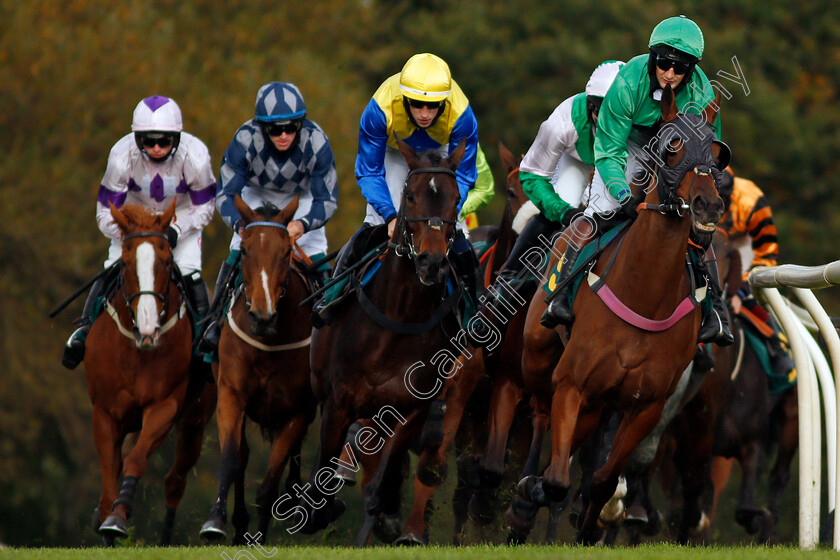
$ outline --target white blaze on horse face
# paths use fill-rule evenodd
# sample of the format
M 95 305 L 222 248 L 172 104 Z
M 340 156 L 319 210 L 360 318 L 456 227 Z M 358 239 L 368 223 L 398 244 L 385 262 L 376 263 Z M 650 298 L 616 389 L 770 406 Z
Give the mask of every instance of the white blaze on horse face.
M 432 177 L 429 182 L 429 186 L 432 192 L 436 194 L 437 192 L 437 185 L 436 185 L 434 177 Z
M 155 292 L 154 279 L 155 250 L 150 242 L 143 242 L 137 248 L 135 254 L 137 273 L 140 292 Z M 155 296 L 148 294 L 144 294 L 139 297 L 136 315 L 137 328 L 142 336 L 153 336 L 155 329 L 159 326 L 157 305 Z
M 273 313 L 274 307 L 273 302 L 271 298 L 271 293 L 269 287 L 268 279 L 268 275 L 264 269 L 262 269 L 261 272 L 262 287 L 264 291 L 265 295 L 266 307 L 267 305 L 266 311 L 269 315 Z

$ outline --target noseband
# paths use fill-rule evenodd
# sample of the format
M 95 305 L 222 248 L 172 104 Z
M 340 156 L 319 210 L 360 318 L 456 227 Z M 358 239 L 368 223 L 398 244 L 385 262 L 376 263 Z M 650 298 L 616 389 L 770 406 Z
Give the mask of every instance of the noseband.
M 458 221 L 444 219 L 440 217 L 427 217 L 409 218 L 404 216 L 405 202 L 405 195 L 403 195 L 403 199 L 400 211 L 400 220 L 402 237 L 406 244 L 402 245 L 398 245 L 389 241 L 389 247 L 393 249 L 398 256 L 407 256 L 413 259 L 417 256 L 413 236 L 408 233 L 407 224 L 411 222 L 428 222 L 428 226 L 421 237 L 421 243 L 423 238 L 432 229 L 439 231 L 443 229 L 443 224 L 456 225 Z M 426 168 L 419 168 L 409 171 L 404 184 L 404 193 L 408 183 L 409 179 L 412 175 L 424 173 L 439 174 L 446 174 L 456 178 L 456 174 L 453 170 L 443 167 L 428 167 Z M 451 235 L 447 242 L 447 253 L 453 241 Z

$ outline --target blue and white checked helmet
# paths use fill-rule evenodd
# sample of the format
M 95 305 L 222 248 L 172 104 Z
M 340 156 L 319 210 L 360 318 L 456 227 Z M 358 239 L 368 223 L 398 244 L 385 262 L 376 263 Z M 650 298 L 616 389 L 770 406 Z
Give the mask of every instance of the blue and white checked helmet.
M 262 86 L 257 93 L 255 111 L 255 120 L 265 123 L 302 120 L 307 115 L 304 100 L 297 86 L 291 83 L 272 82 Z

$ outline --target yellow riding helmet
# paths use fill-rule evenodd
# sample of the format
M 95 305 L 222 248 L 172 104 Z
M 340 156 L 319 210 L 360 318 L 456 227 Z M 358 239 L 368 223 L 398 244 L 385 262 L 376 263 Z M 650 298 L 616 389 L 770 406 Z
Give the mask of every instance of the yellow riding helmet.
M 449 96 L 451 88 L 451 74 L 447 63 L 439 57 L 429 53 L 421 53 L 413 56 L 406 62 L 400 74 L 400 89 L 404 96 L 411 99 L 433 102 L 445 100 Z

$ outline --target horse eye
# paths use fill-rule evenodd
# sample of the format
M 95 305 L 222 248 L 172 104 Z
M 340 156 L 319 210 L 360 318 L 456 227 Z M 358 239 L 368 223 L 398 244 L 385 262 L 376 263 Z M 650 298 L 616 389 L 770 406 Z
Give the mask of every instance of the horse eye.
M 509 198 L 514 198 L 516 197 L 516 193 L 514 189 L 510 188 L 512 189 L 508 189 L 507 193 Z
M 410 193 L 406 193 L 406 201 L 413 204 L 415 202 L 415 198 L 414 194 L 409 192 Z

